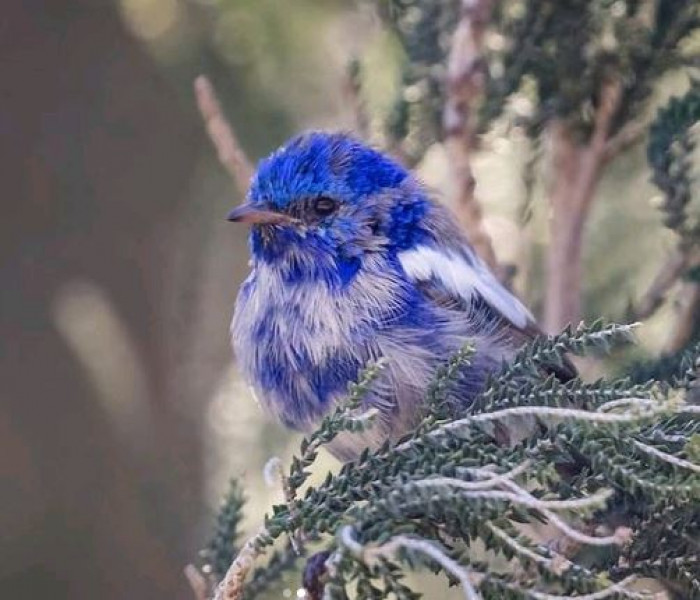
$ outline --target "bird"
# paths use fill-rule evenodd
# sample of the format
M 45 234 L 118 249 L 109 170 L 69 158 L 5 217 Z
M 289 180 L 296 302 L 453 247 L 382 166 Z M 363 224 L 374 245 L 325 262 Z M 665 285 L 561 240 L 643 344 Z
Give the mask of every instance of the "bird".
M 308 131 L 293 138 L 258 164 L 244 202 L 230 212 L 228 220 L 249 225 L 250 273 L 239 289 L 231 325 L 232 345 L 241 373 L 264 408 L 286 427 L 308 433 L 347 396 L 348 383 L 356 381 L 367 365 L 382 359 L 386 365 L 363 398 L 361 407 L 377 414 L 372 426 L 361 432 L 340 434 L 329 445 L 329 451 L 342 461 L 354 460 L 365 448 L 376 449 L 387 440 L 396 441 L 416 427 L 424 414 L 427 390 L 439 367 L 468 343 L 474 351 L 451 388 L 451 400 L 459 411 L 469 407 L 488 379 L 526 343 L 541 333 L 531 313 L 516 296 L 503 286 L 470 245 L 453 214 L 412 173 L 393 158 L 343 132 Z M 564 381 L 574 375 L 569 363 L 551 368 Z

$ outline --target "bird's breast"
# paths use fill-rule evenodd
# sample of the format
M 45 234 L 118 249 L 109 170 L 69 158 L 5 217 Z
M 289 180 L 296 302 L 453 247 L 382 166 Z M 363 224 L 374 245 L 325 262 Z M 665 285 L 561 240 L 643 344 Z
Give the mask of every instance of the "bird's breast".
M 264 405 L 287 425 L 302 428 L 305 422 L 316 420 L 338 398 L 345 394 L 348 382 L 353 381 L 368 362 L 378 356 L 377 336 L 395 311 L 390 285 L 390 278 L 371 277 L 363 273 L 357 275 L 351 285 L 338 290 L 324 282 L 291 284 L 272 266 L 261 264 L 255 268 L 242 287 L 237 302 L 231 329 L 233 346 L 242 372 L 256 390 Z
M 258 266 L 243 286 L 239 295 L 232 325 L 232 336 L 239 366 L 264 406 L 286 426 L 303 430 L 311 429 L 336 402 L 346 396 L 348 383 L 354 381 L 367 364 L 383 356 L 387 361 L 387 367 L 364 400 L 366 405 L 379 408 L 382 423 L 371 430 L 372 440 L 351 438 L 339 441 L 340 446 L 333 449 L 338 455 L 349 456 L 364 445 L 376 445 L 386 437 L 400 436 L 414 426 L 421 414 L 426 390 L 439 366 L 468 341 L 476 344 L 479 350 L 471 365 L 456 384 L 455 392 L 466 405 L 483 384 L 485 373 L 498 364 L 497 358 L 491 357 L 485 340 L 477 338 L 465 318 L 456 319 L 433 307 L 389 265 L 376 264 L 373 269 L 361 269 L 349 285 L 340 290 L 322 283 L 289 285 L 278 271 L 266 265 Z

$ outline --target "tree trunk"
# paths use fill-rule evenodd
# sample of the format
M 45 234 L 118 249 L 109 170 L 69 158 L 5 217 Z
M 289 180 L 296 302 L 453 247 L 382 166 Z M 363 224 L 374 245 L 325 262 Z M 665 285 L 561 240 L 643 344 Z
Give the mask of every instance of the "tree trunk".
M 562 196 L 552 196 L 552 214 L 550 224 L 550 243 L 547 264 L 548 279 L 544 325 L 546 332 L 556 334 L 569 324 L 577 324 L 581 317 L 582 271 L 582 240 L 585 220 L 582 214 L 572 210 L 562 210 L 555 204 Z
M 583 236 L 589 211 L 599 180 L 604 159 L 604 146 L 595 135 L 585 147 L 577 145 L 565 122 L 557 121 L 550 126 L 553 172 L 549 196 L 551 210 L 550 223 L 550 238 L 547 261 L 547 285 L 543 326 L 547 333 L 557 333 L 570 324 L 577 325 L 582 316 L 583 260 Z
M 619 80 L 609 79 L 602 84 L 590 136 L 585 146 L 578 143 L 568 123 L 561 119 L 554 119 L 549 126 L 553 164 L 553 172 L 550 200 L 552 215 L 550 223 L 550 241 L 547 265 L 547 286 L 544 328 L 549 333 L 556 333 L 569 324 L 578 324 L 581 318 L 582 264 L 582 245 L 584 228 L 603 167 L 622 148 L 618 143 L 613 151 L 609 136 L 613 119 L 619 108 L 622 95 L 622 86 Z

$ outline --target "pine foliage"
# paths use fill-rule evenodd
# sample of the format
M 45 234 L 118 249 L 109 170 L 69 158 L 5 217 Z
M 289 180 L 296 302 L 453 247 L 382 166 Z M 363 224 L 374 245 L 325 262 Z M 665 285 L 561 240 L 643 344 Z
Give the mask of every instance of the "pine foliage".
M 199 553 L 204 566 L 203 571 L 217 580 L 221 579 L 238 551 L 234 543 L 239 536 L 239 528 L 245 503 L 244 493 L 236 479 L 230 481 L 229 489 L 221 504 L 216 520 L 215 531 L 208 545 Z
M 420 599 L 420 593 L 405 582 L 406 571 L 426 568 L 461 586 L 466 598 L 646 598 L 629 587 L 637 577 L 654 577 L 687 598 L 700 598 L 700 555 L 697 542 L 700 531 L 700 409 L 685 400 L 697 374 L 698 352 L 690 353 L 672 383 L 636 382 L 626 378 L 585 383 L 579 380 L 563 383 L 542 376 L 542 366 L 563 360 L 565 354 L 600 352 L 629 339 L 632 327 L 596 324 L 542 339 L 522 349 L 513 363 L 505 366 L 466 413 L 452 415 L 446 402 L 450 384 L 473 353 L 466 347 L 444 365 L 429 390 L 424 421 L 411 436 L 373 452 L 367 451 L 316 486 L 308 486 L 307 477 L 321 447 L 343 431 L 358 431 L 372 426 L 372 415 L 362 411 L 362 397 L 383 365 L 372 365 L 349 391 L 348 400 L 324 420 L 318 431 L 302 441 L 298 456 L 292 461 L 285 483 L 288 502 L 274 506 L 266 519 L 264 532 L 253 540 L 258 550 L 281 548 L 268 565 L 257 570 L 245 596 L 254 599 L 297 558 L 288 540 L 310 541 L 308 545 L 325 552 L 321 579 L 325 598 Z M 234 494 L 224 506 L 215 540 L 231 535 L 231 515 L 243 506 Z M 523 430 L 522 421 L 528 422 L 527 433 L 510 439 L 503 431 Z

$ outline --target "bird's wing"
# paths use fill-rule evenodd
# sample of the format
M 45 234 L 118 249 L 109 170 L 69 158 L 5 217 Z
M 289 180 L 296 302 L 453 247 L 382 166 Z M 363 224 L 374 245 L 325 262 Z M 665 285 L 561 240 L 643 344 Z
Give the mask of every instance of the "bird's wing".
M 534 323 L 534 318 L 527 308 L 501 284 L 481 260 L 466 246 L 459 252 L 453 249 L 442 249 L 426 245 L 422 245 L 399 253 L 398 257 L 405 274 L 425 289 L 425 285 L 432 285 L 443 294 L 447 294 L 447 298 L 452 297 L 453 303 L 465 303 L 469 305 L 480 298 L 485 302 L 501 317 L 517 328 L 522 330 Z
M 541 333 L 530 311 L 510 292 L 502 285 L 467 244 L 458 247 L 442 248 L 429 245 L 422 245 L 400 252 L 398 258 L 403 270 L 421 292 L 433 302 L 445 308 L 473 315 L 475 310 L 486 311 L 487 315 L 480 315 L 499 328 L 508 328 L 507 334 L 515 347 L 523 345 Z M 576 375 L 575 367 L 567 361 L 562 365 L 546 365 L 545 370 L 554 374 L 564 382 Z

